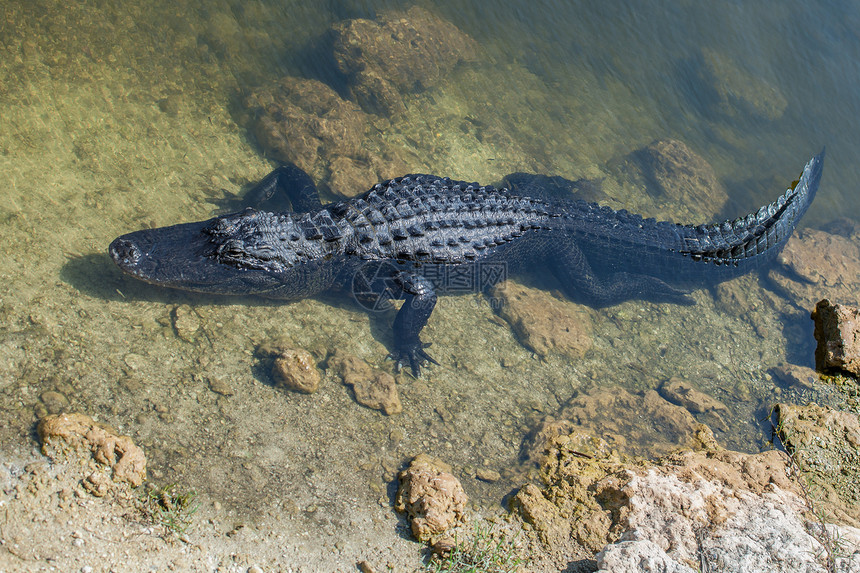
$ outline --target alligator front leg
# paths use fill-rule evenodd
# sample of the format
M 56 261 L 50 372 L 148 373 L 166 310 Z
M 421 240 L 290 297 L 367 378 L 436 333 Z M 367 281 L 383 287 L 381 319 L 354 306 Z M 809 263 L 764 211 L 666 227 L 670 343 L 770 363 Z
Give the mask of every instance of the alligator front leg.
M 302 170 L 293 164 L 285 163 L 276 168 L 246 193 L 244 200 L 247 205 L 260 210 L 277 211 L 287 210 L 284 199 L 288 199 L 293 211 L 300 213 L 310 212 L 322 207 L 321 201 L 313 180 Z
M 631 299 L 642 299 L 686 305 L 694 304 L 688 293 L 672 286 L 654 276 L 627 272 L 614 272 L 603 275 L 595 272 L 574 239 L 568 236 L 556 243 L 550 256 L 551 267 L 555 275 L 561 282 L 568 298 L 597 307 L 609 306 Z
M 394 320 L 393 329 L 394 340 L 393 349 L 390 355 L 395 361 L 395 369 L 399 372 L 407 362 L 410 367 L 413 375 L 418 378 L 420 366 L 427 362 L 439 364 L 423 350 L 430 344 L 424 344 L 420 339 L 420 332 L 426 324 L 435 306 L 437 299 L 432 283 L 426 278 L 418 274 L 400 273 L 394 277 L 395 284 L 402 289 L 404 301 Z

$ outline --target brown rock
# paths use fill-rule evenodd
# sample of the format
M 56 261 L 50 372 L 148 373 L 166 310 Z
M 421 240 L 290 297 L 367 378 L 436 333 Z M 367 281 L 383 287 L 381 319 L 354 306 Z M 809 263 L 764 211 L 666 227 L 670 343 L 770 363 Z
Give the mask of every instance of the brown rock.
M 309 394 L 313 393 L 318 390 L 321 378 L 320 373 L 311 354 L 303 349 L 285 349 L 274 359 L 272 374 L 278 384 L 287 389 Z
M 856 236 L 860 236 L 860 221 L 859 221 L 845 217 L 838 217 L 822 227 L 822 230 L 835 235 L 840 235 L 849 238 Z
M 294 164 L 310 175 L 316 183 L 338 195 L 353 196 L 366 190 L 379 181 L 400 175 L 421 166 L 421 162 L 404 149 L 387 142 L 372 128 L 374 117 L 364 112 L 353 103 L 342 98 L 328 86 L 316 80 L 284 77 L 273 85 L 261 88 L 246 99 L 245 104 L 254 118 L 253 128 L 259 142 L 274 158 Z
M 213 377 L 208 378 L 208 384 L 211 391 L 218 394 L 225 396 L 232 396 L 234 392 L 230 385 L 225 382 L 219 378 Z
M 374 368 L 359 358 L 337 350 L 328 362 L 329 366 L 342 377 L 343 383 L 352 387 L 357 402 L 370 408 L 380 410 L 389 415 L 401 413 L 403 408 L 394 378 L 386 372 Z
M 330 173 L 329 182 L 330 187 L 337 192 L 342 193 L 346 190 L 355 189 L 364 190 L 364 187 L 356 187 L 356 182 L 374 182 L 367 185 L 368 188 L 380 178 L 375 165 L 368 161 L 345 156 L 337 156 L 331 158 L 328 169 Z M 404 169 L 401 173 L 405 173 L 408 171 Z
M 321 160 L 321 152 L 331 156 L 362 157 L 362 145 L 369 122 L 369 117 L 352 103 L 343 99 L 332 89 L 320 81 L 290 77 L 284 77 L 273 86 L 260 89 L 247 99 L 246 104 L 256 115 L 255 132 L 261 144 L 272 152 L 276 158 L 293 163 L 319 181 L 325 173 L 325 166 Z
M 172 315 L 173 326 L 176 333 L 181 339 L 187 342 L 194 342 L 197 334 L 201 326 L 201 321 L 199 316 L 193 308 L 189 305 L 179 305 L 173 310 Z
M 661 395 L 672 403 L 682 406 L 694 413 L 704 413 L 710 411 L 728 411 L 727 407 L 721 402 L 694 388 L 691 384 L 677 377 L 673 377 L 662 385 L 659 390 Z
M 476 472 L 476 478 L 482 481 L 490 483 L 496 482 L 501 479 L 501 474 L 497 471 L 491 469 L 483 468 L 479 468 Z
M 82 482 L 84 489 L 94 496 L 99 497 L 103 497 L 109 493 L 113 483 L 110 477 L 101 471 L 95 471 L 88 475 Z
M 576 431 L 568 435 L 559 434 L 550 439 L 543 454 L 537 458 L 543 487 L 533 484 L 525 485 L 512 500 L 512 509 L 534 528 L 547 551 L 569 561 L 571 554 L 583 546 L 595 552 L 623 536 L 629 539 L 634 528 L 656 538 L 663 549 L 676 548 L 675 542 L 695 540 L 696 529 L 680 528 L 685 518 L 711 529 L 724 523 L 755 496 L 768 500 L 776 490 L 799 502 L 800 488 L 789 478 L 784 458 L 776 450 L 753 455 L 718 448 L 707 426 L 698 425 L 685 441 L 699 444 L 699 449 L 678 451 L 656 462 L 628 461 L 609 451 L 608 444 L 588 431 Z
M 819 371 L 840 370 L 848 372 L 856 376 L 860 376 L 860 309 L 838 304 L 832 304 L 827 298 L 818 302 L 811 316 L 815 324 L 814 334 L 817 344 L 815 355 L 816 359 L 816 367 Z
M 422 453 L 412 460 L 408 468 L 399 474 L 399 487 L 396 498 L 395 507 L 397 511 L 407 513 L 410 520 L 413 534 L 419 541 L 427 541 L 439 536 L 448 530 L 465 522 L 465 509 L 467 497 L 458 479 L 452 475 L 450 466 L 428 456 Z
M 783 363 L 772 370 L 772 374 L 783 383 L 792 386 L 802 389 L 812 389 L 819 377 L 815 370 L 811 368 L 787 363 Z
M 492 296 L 500 301 L 499 313 L 509 324 L 523 344 L 538 354 L 543 355 L 554 352 L 573 358 L 580 358 L 592 347 L 590 311 L 587 307 L 554 297 L 546 292 L 538 289 L 526 287 L 512 281 L 505 281 L 493 288 Z
M 381 13 L 377 21 L 362 19 L 347 20 L 334 26 L 334 57 L 341 71 L 352 78 L 352 94 L 363 108 L 372 113 L 393 114 L 405 110 L 400 93 L 422 90 L 443 78 L 459 61 L 476 59 L 478 48 L 476 42 L 451 23 L 436 16 L 421 7 L 415 6 L 405 12 L 393 11 Z
M 531 460 L 540 459 L 558 436 L 571 435 L 581 432 L 602 437 L 614 448 L 629 455 L 651 456 L 664 454 L 683 446 L 691 446 L 699 424 L 688 410 L 667 401 L 654 390 L 633 393 L 621 388 L 599 387 L 575 396 L 556 414 L 545 419 L 535 430 L 534 438 L 527 443 L 527 455 Z
M 767 304 L 761 294 L 760 275 L 756 273 L 751 273 L 715 285 L 711 288 L 718 310 L 722 313 L 743 318 L 750 323 L 758 330 L 765 328 L 763 319 L 759 310 L 763 310 L 763 303 Z
M 823 296 L 837 303 L 860 306 L 860 247 L 855 239 L 811 229 L 802 229 L 790 238 L 779 258 L 779 264 L 769 272 L 769 277 L 775 282 L 782 292 L 803 308 L 812 309 Z
M 390 81 L 371 69 L 358 72 L 355 76 L 351 88 L 352 95 L 361 107 L 367 112 L 390 117 L 404 113 L 407 108 L 397 87 Z
M 112 470 L 112 481 L 117 482 L 126 482 L 137 488 L 146 477 L 146 461 L 143 451 L 127 436 L 119 436 L 110 427 L 96 422 L 86 415 L 75 413 L 45 416 L 36 427 L 41 441 L 43 453 L 52 458 L 64 456 L 74 453 L 87 452 L 98 463 Z
M 549 547 L 567 547 L 574 543 L 596 552 L 610 540 L 611 520 L 601 501 L 595 498 L 594 485 L 613 471 L 618 469 L 619 460 L 610 453 L 608 446 L 604 441 L 585 432 L 577 431 L 568 435 L 557 435 L 546 444 L 545 454 L 535 459 L 541 466 L 541 478 L 548 487 L 540 488 L 533 484 L 527 484 L 518 492 L 512 501 L 512 509 L 520 514 L 525 521 L 534 527 L 542 541 Z
M 47 413 L 53 414 L 57 414 L 67 410 L 69 406 L 69 402 L 65 395 L 56 391 L 45 391 L 40 396 L 40 400 L 45 406 Z
M 638 168 L 645 179 L 648 191 L 661 203 L 686 206 L 695 205 L 692 215 L 709 218 L 721 212 L 728 201 L 728 196 L 710 164 L 681 141 L 668 139 L 655 141 L 650 145 L 631 154 L 630 161 Z
M 562 509 L 545 497 L 544 492 L 537 486 L 533 484 L 525 484 L 517 493 L 512 502 L 512 509 L 518 512 L 524 521 L 536 529 L 542 541 L 549 546 L 558 546 L 571 537 L 571 521 L 562 515 Z
M 717 482 L 733 489 L 746 490 L 759 494 L 769 491 L 774 485 L 784 490 L 800 493 L 800 487 L 789 478 L 785 459 L 779 451 L 772 450 L 754 454 L 749 454 L 718 448 L 709 448 L 702 450 L 686 450 L 674 453 L 660 460 L 660 466 L 667 468 L 681 479 L 687 481 L 694 481 L 698 479 L 704 479 Z

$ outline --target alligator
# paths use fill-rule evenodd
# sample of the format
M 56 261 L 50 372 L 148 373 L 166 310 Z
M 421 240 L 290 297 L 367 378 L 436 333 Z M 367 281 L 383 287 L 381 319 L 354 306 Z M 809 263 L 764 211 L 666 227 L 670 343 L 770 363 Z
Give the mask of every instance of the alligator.
M 352 286 L 352 293 L 375 294 L 379 300 L 404 300 L 394 319 L 391 353 L 397 371 L 408 365 L 415 377 L 428 362 L 438 364 L 426 351 L 420 335 L 436 303 L 443 277 L 481 277 L 466 283 L 479 290 L 510 275 L 544 269 L 553 273 L 567 297 L 599 308 L 635 298 L 692 305 L 690 290 L 710 286 L 772 263 L 815 196 L 822 173 L 824 149 L 806 164 L 799 178 L 778 199 L 743 217 L 713 224 L 685 225 L 656 220 L 571 198 L 561 199 L 538 183 L 528 188 L 528 194 L 418 173 L 388 180 L 353 198 L 323 205 L 311 178 L 292 164 L 279 166 L 248 193 L 260 203 L 281 195 L 287 197 L 293 209 L 274 212 L 252 208 L 203 221 L 132 232 L 113 240 L 108 253 L 123 272 L 148 283 L 191 291 L 232 295 L 255 295 L 288 300 L 308 298 L 330 288 Z

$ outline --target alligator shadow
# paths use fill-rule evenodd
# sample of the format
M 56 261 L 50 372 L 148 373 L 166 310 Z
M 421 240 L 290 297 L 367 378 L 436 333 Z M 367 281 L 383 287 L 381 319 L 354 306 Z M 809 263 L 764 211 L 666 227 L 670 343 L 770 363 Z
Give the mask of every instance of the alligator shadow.
M 202 304 L 219 306 L 240 304 L 247 306 L 277 307 L 287 305 L 295 301 L 289 301 L 252 295 L 215 295 L 204 293 L 199 293 L 150 284 L 126 275 L 118 269 L 108 254 L 92 253 L 71 258 L 61 269 L 60 278 L 83 294 L 109 301 L 135 300 L 165 304 Z M 353 301 L 352 297 L 337 291 L 327 291 L 311 297 L 330 306 L 352 310 L 361 309 L 361 306 Z
M 180 290 L 149 284 L 126 275 L 119 270 L 107 253 L 91 253 L 86 255 L 72 257 L 60 270 L 60 279 L 85 295 L 107 301 L 143 301 L 173 306 L 185 304 L 223 306 L 239 304 L 250 307 L 287 307 L 293 302 L 250 295 L 214 295 Z M 391 324 L 395 314 L 393 310 L 372 312 L 356 302 L 352 295 L 343 289 L 334 289 L 309 297 L 333 308 L 352 311 L 365 311 L 370 317 L 370 332 L 374 339 L 387 346 L 392 343 Z
M 93 253 L 72 258 L 61 268 L 60 279 L 72 286 L 85 295 L 109 301 L 126 301 L 131 300 L 153 302 L 164 304 L 206 304 L 223 305 L 232 304 L 239 300 L 248 305 L 264 305 L 274 306 L 278 302 L 252 297 L 222 297 L 152 285 L 128 276 L 121 272 L 107 253 Z

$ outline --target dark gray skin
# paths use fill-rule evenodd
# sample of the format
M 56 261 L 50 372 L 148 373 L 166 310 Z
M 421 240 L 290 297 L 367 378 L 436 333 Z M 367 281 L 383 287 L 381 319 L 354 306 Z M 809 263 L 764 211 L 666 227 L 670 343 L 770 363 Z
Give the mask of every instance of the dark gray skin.
M 294 210 L 275 213 L 251 209 L 198 222 L 133 232 L 115 239 L 109 247 L 110 256 L 126 274 L 153 284 L 197 292 L 234 295 L 255 295 L 288 300 L 304 299 L 333 287 L 353 286 L 353 292 L 374 293 L 384 299 L 405 299 L 394 320 L 392 354 L 398 370 L 408 364 L 416 376 L 422 363 L 433 362 L 419 336 L 437 301 L 438 276 L 503 266 L 505 272 L 478 280 L 474 288 L 484 288 L 510 274 L 550 270 L 570 298 L 599 308 L 635 298 L 690 304 L 689 289 L 709 286 L 771 264 L 813 200 L 821 178 L 824 150 L 807 163 L 798 181 L 773 203 L 734 221 L 697 226 L 660 222 L 583 201 L 559 199 L 536 185 L 529 186 L 530 197 L 516 196 L 507 190 L 425 175 L 412 175 L 387 181 L 352 199 L 323 206 L 309 177 L 293 166 L 278 167 L 249 193 L 258 201 L 271 201 L 279 192 L 288 196 Z

